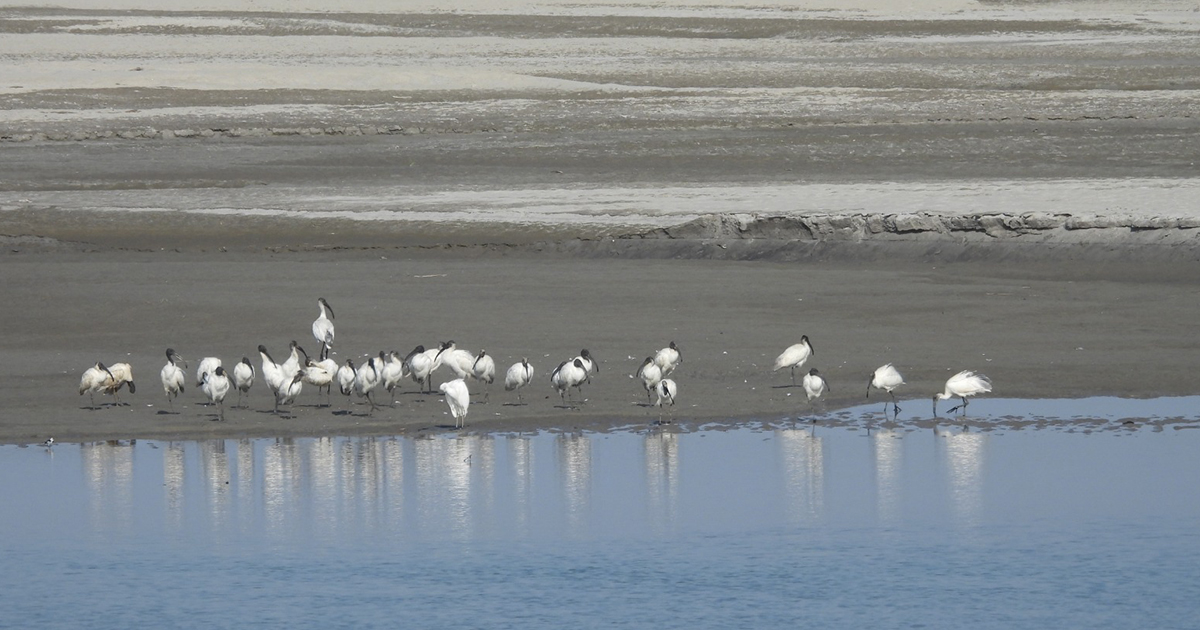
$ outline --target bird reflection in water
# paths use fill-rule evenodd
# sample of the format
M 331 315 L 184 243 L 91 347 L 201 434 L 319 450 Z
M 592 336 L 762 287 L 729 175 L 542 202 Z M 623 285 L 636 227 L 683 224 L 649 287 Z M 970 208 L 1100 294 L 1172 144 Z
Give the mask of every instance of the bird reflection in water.
M 804 428 L 776 429 L 777 442 L 780 446 L 783 469 L 785 503 L 788 520 L 794 524 L 810 523 L 824 517 L 824 487 L 825 481 L 824 468 L 823 439 Z

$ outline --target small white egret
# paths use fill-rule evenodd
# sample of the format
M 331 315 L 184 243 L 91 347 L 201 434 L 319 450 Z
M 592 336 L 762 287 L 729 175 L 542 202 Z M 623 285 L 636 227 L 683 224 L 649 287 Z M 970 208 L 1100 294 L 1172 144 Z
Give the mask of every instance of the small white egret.
M 937 418 L 936 404 L 938 400 L 944 400 L 954 397 L 959 397 L 963 403 L 950 409 L 946 413 L 952 413 L 962 407 L 964 412 L 968 403 L 967 398 L 982 393 L 992 392 L 992 384 L 988 377 L 969 370 L 965 370 L 956 374 L 946 381 L 944 392 L 933 395 L 933 409 L 934 417 Z
M 370 410 L 374 412 L 376 405 L 371 397 L 371 393 L 382 381 L 380 374 L 380 368 L 377 358 L 372 357 L 357 371 L 354 386 L 355 393 L 361 397 L 365 397 L 370 405 Z
M 219 411 L 218 418 L 224 421 L 223 408 L 223 402 L 232 387 L 231 382 L 223 367 L 218 366 L 212 373 L 205 375 L 205 380 L 201 385 L 201 389 L 207 396 L 212 403 L 219 406 Z
M 663 373 L 653 357 L 647 357 L 643 362 L 636 373 L 635 378 L 641 379 L 645 390 L 647 394 L 647 405 L 652 404 L 651 393 L 655 391 L 658 385 L 663 378 Z
M 901 385 L 905 384 L 902 376 L 899 372 L 892 364 L 888 363 L 876 369 L 869 378 L 865 397 L 869 398 L 869 393 L 871 388 L 881 389 L 887 391 L 891 396 L 894 411 L 897 415 L 899 410 L 893 390 Z M 887 412 L 887 405 L 885 401 L 885 416 Z
M 79 395 L 87 393 L 91 402 L 91 408 L 95 410 L 94 393 L 105 392 L 109 382 L 115 382 L 115 379 L 107 367 L 101 362 L 97 362 L 96 364 L 85 371 L 82 376 L 79 387 Z
M 490 385 L 495 381 L 495 364 L 493 358 L 481 349 L 479 354 L 475 357 L 471 367 L 470 374 L 472 378 L 485 384 L 485 402 L 490 401 Z
M 184 391 L 186 378 L 183 370 L 179 367 L 178 363 L 182 363 L 186 368 L 186 363 L 173 349 L 169 348 L 166 350 L 167 362 L 160 372 L 160 376 L 164 391 L 173 412 L 173 399 Z
M 663 378 L 657 385 L 655 389 L 658 395 L 656 403 L 656 407 L 662 407 L 664 402 L 673 407 L 677 396 L 677 384 L 673 379 L 667 378 Z
M 196 374 L 196 386 L 198 387 L 202 385 L 205 379 L 205 375 L 212 373 L 216 367 L 222 366 L 222 359 L 215 357 L 205 357 L 199 362 Z
M 819 397 L 827 391 L 831 391 L 826 380 L 820 374 L 816 368 L 812 368 L 802 380 L 802 384 L 807 396 L 807 400 L 811 401 Z
M 322 297 L 318 299 L 318 304 L 320 311 L 318 318 L 312 323 L 312 334 L 321 346 L 320 351 L 319 358 L 323 359 L 327 357 L 329 349 L 331 348 L 335 337 L 334 314 L 333 310 L 325 299 Z
M 534 371 L 527 358 L 522 357 L 521 362 L 515 363 L 506 371 L 505 386 L 506 391 L 517 391 L 518 399 L 518 404 L 524 404 L 521 396 L 520 389 L 530 384 Z
M 446 401 L 455 420 L 455 428 L 464 428 L 470 402 L 469 390 L 464 379 L 458 378 L 441 384 L 439 389 L 444 395 Z
M 654 356 L 654 362 L 660 369 L 664 377 L 672 373 L 679 365 L 682 361 L 681 353 L 676 345 L 675 341 L 671 341 L 668 346 L 659 350 Z
M 242 406 L 242 398 L 244 394 L 248 392 L 253 385 L 255 380 L 255 370 L 248 357 L 243 357 L 241 361 L 234 366 L 232 373 L 234 385 L 237 389 L 239 394 L 238 406 Z
M 800 342 L 789 347 L 777 357 L 774 363 L 773 371 L 777 371 L 784 368 L 790 368 L 792 379 L 792 386 L 796 387 L 795 374 L 795 369 L 802 366 L 811 356 L 815 355 L 815 351 L 806 335 L 802 335 Z
M 587 380 L 587 373 L 582 359 L 577 357 L 563 362 L 551 373 L 550 380 L 553 386 L 560 394 L 564 406 L 567 406 L 567 399 L 570 387 L 580 388 L 581 384 Z

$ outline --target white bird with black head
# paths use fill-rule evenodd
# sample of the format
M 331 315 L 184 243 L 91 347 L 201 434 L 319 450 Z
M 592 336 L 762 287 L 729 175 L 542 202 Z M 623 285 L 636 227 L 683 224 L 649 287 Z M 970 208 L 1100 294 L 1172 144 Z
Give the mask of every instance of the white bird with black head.
M 682 360 L 681 353 L 678 348 L 675 341 L 671 341 L 668 346 L 659 350 L 654 356 L 654 362 L 660 369 L 664 377 L 669 375 L 681 364 Z
M 241 361 L 234 366 L 232 373 L 234 385 L 238 391 L 238 406 L 242 406 L 242 397 L 250 390 L 254 383 L 255 379 L 255 370 L 248 357 L 243 357 Z
M 173 410 L 173 399 L 184 391 L 186 378 L 182 368 L 178 367 L 180 363 L 186 368 L 186 363 L 173 349 L 169 348 L 166 350 L 167 362 L 160 372 L 161 381 L 172 412 Z
M 831 391 L 826 380 L 820 374 L 816 368 L 812 368 L 802 379 L 802 384 L 807 396 L 807 401 L 811 401 L 820 397 L 827 391 Z
M 333 310 L 324 297 L 318 299 L 318 305 L 320 310 L 319 315 L 312 325 L 312 333 L 314 337 L 320 345 L 319 359 L 324 359 L 328 356 L 328 352 L 332 345 L 335 337 L 334 314 Z
M 574 405 L 569 405 L 567 401 L 570 387 L 579 388 L 586 380 L 588 375 L 581 358 L 577 357 L 563 362 L 552 372 L 550 378 L 551 384 L 559 392 L 564 406 L 574 408 Z
M 776 359 L 774 363 L 773 371 L 777 371 L 784 368 L 789 368 L 791 372 L 792 382 L 793 387 L 796 387 L 795 370 L 803 365 L 811 356 L 815 355 L 815 351 L 807 336 L 803 334 L 799 343 L 790 346 L 781 353 Z
M 652 392 L 655 392 L 657 387 L 663 378 L 663 374 L 661 369 L 653 357 L 646 357 L 635 374 L 635 378 L 641 379 L 644 388 L 647 394 L 647 405 L 652 404 Z
M 213 372 L 205 375 L 205 380 L 201 385 L 201 389 L 206 395 L 212 403 L 218 405 L 219 409 L 218 418 L 223 421 L 224 419 L 223 410 L 223 401 L 232 388 L 232 383 L 223 367 L 217 366 Z
M 520 389 L 527 386 L 531 383 L 534 370 L 527 358 L 523 357 L 521 361 L 512 365 L 506 372 L 505 385 L 506 391 L 516 391 L 518 396 L 518 404 L 524 404 L 521 396 Z

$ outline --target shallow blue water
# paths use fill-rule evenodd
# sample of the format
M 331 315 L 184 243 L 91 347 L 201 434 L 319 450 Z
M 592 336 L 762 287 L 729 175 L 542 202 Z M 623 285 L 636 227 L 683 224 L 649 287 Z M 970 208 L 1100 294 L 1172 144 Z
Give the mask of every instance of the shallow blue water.
M 775 627 L 1194 628 L 1200 600 L 1200 429 L 1172 428 L 1075 433 L 1029 429 L 935 435 L 929 430 L 792 429 L 563 435 L 266 440 L 1 447 L 0 586 L 5 610 L 0 627 L 228 627 L 259 623 L 309 627 Z

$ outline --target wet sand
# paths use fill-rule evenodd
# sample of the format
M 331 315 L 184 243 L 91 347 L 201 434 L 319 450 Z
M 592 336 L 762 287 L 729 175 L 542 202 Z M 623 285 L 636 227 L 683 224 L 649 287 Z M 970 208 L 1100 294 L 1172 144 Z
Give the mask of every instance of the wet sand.
M 261 383 L 219 423 L 194 384 L 194 366 L 205 355 L 232 364 L 264 343 L 280 360 L 292 338 L 316 353 L 309 331 L 321 295 L 336 309 L 338 360 L 450 340 L 495 356 L 501 369 L 527 355 L 538 372 L 522 406 L 495 384 L 485 405 L 475 384 L 468 431 L 605 429 L 671 419 L 680 423 L 791 419 L 811 412 L 801 390 L 769 367 L 780 350 L 808 334 L 832 391 L 815 409 L 828 410 L 862 402 L 868 373 L 888 361 L 903 371 L 902 407 L 926 409 L 946 378 L 963 368 L 985 372 L 1003 397 L 1194 395 L 1200 277 L 1200 208 L 1196 203 L 1197 17 L 1166 5 L 932 2 L 921 15 L 768 6 L 735 8 L 623 5 L 606 14 L 554 2 L 471 6 L 465 14 L 371 9 L 302 13 L 283 3 L 252 14 L 217 5 L 212 12 L 133 11 L 121 6 L 11 9 L 0 23 L 0 51 L 16 70 L 0 88 L 0 321 L 4 321 L 0 442 L 390 433 L 449 430 L 446 404 L 404 381 L 395 405 L 372 412 L 335 395 L 328 408 L 310 386 L 284 417 L 275 416 Z M 672 340 L 683 349 L 678 405 L 660 415 L 632 376 L 643 358 Z M 139 390 L 94 410 L 75 392 L 81 372 L 96 361 L 132 363 Z M 554 365 L 587 347 L 602 363 L 578 410 L 562 408 L 547 379 Z M 157 377 L 170 346 L 190 361 L 189 387 L 170 414 Z
M 113 253 L 8 255 L 0 270 L 7 296 L 0 308 L 11 332 L 5 337 L 3 442 L 115 439 L 385 433 L 448 429 L 452 424 L 441 396 L 417 394 L 414 382 L 403 382 L 395 408 L 368 409 L 336 395 L 329 409 L 311 386 L 282 418 L 270 413 L 272 399 L 258 383 L 247 398 L 249 409 L 228 409 L 221 423 L 192 382 L 199 358 L 216 355 L 230 365 L 265 344 L 280 361 L 291 338 L 312 349 L 309 327 L 317 313 L 316 296 L 325 296 L 336 310 L 338 360 L 450 339 L 471 350 L 486 349 L 502 368 L 526 355 L 538 371 L 535 384 L 524 391 L 526 406 L 495 384 L 485 405 L 482 386 L 474 385 L 468 428 L 474 431 L 601 429 L 671 419 L 678 422 L 777 419 L 807 415 L 811 409 L 786 372 L 771 372 L 773 357 L 805 333 L 817 350 L 809 365 L 823 372 L 833 389 L 817 410 L 862 403 L 868 373 L 884 362 L 896 363 L 908 382 L 898 392 L 906 411 L 931 408 L 929 397 L 960 368 L 985 372 L 1003 397 L 1149 396 L 1194 394 L 1196 343 L 1192 330 L 1197 299 L 1197 266 L 1101 265 L 1058 262 L 996 266 L 976 263 L 863 265 L 850 263 L 584 259 L 553 254 L 501 254 L 396 250 L 260 254 Z M 666 413 L 648 407 L 640 383 L 630 378 L 643 358 L 672 340 L 683 350 L 678 404 Z M 95 361 L 133 364 L 138 392 L 121 396 L 130 406 L 93 409 L 75 390 L 82 370 Z M 599 358 L 601 368 L 578 409 L 563 409 L 546 379 L 554 365 L 587 347 Z M 157 375 L 169 346 L 189 360 L 189 387 L 171 415 Z M 434 382 L 448 378 L 444 367 Z

